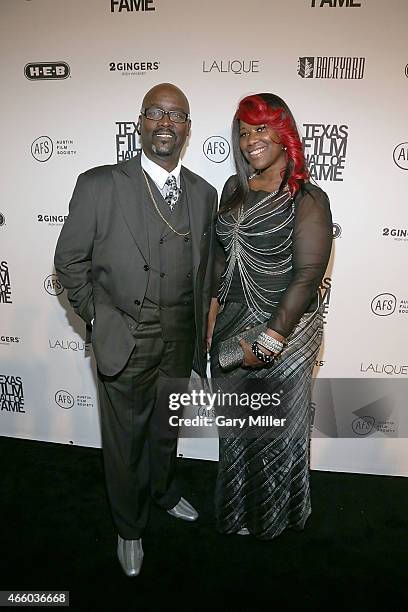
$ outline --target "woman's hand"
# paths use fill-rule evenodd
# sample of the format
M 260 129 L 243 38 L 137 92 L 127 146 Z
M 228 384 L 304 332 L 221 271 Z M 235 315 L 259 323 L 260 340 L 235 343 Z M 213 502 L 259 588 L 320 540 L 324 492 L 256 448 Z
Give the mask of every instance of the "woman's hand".
M 241 339 L 240 344 L 244 352 L 244 358 L 241 367 L 248 368 L 262 368 L 266 365 L 261 361 L 253 354 L 252 349 L 250 344 Z M 262 351 L 266 354 L 271 355 L 273 354 L 269 351 L 268 351 L 262 347 Z
M 211 346 L 212 342 L 212 338 L 217 316 L 220 306 L 217 298 L 212 298 L 209 311 L 208 318 L 207 326 L 206 341 L 206 349 L 209 353 Z

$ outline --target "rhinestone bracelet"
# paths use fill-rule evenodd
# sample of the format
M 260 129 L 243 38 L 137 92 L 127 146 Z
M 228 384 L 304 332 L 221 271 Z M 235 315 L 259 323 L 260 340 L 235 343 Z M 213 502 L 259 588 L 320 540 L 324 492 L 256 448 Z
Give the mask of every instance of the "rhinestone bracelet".
M 266 332 L 261 332 L 257 338 L 257 343 L 274 353 L 280 353 L 283 349 L 283 343 L 265 333 Z

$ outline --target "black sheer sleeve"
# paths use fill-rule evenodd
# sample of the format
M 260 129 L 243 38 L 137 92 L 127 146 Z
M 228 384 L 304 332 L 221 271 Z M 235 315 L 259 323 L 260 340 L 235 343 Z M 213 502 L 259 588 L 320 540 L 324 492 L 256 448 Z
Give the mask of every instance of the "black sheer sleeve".
M 221 276 L 225 269 L 226 263 L 226 257 L 224 249 L 221 243 L 216 239 L 214 263 L 212 282 L 212 297 L 218 297 Z M 220 200 L 220 208 L 233 191 L 236 183 L 236 175 L 232 175 L 226 182 L 223 188 Z
M 332 220 L 328 196 L 319 188 L 308 184 L 306 192 L 296 198 L 295 207 L 295 218 L 293 235 L 292 254 L 293 277 L 283 295 L 275 312 L 268 322 L 268 327 L 285 337 L 290 334 L 301 317 L 305 313 L 315 297 L 328 263 L 330 255 L 332 242 Z

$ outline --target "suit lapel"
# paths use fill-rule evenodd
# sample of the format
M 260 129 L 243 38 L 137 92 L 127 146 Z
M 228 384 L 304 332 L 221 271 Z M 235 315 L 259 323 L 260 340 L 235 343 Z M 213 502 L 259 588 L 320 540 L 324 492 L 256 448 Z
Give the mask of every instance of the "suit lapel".
M 195 282 L 200 263 L 200 246 L 205 226 L 205 207 L 199 191 L 198 191 L 195 178 L 191 176 L 187 169 L 182 166 L 182 174 L 186 190 L 186 198 L 189 217 L 192 245 L 192 252 L 194 271 L 194 282 Z
M 147 237 L 147 233 L 144 204 L 144 193 L 146 188 L 144 182 L 144 178 L 141 171 L 140 156 L 138 156 L 122 164 L 113 169 L 113 176 L 120 208 L 130 231 L 138 248 L 146 262 L 148 262 L 149 256 Z

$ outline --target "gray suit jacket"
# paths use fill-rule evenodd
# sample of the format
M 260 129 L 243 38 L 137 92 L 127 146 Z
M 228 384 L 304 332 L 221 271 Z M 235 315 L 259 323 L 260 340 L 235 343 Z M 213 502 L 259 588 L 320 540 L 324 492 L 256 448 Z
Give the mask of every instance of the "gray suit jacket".
M 136 344 L 126 314 L 138 323 L 148 281 L 149 267 L 149 254 L 142 193 L 145 188 L 139 156 L 128 161 L 114 165 L 97 167 L 87 171 L 79 176 L 70 204 L 68 217 L 63 227 L 56 247 L 55 266 L 62 285 L 67 289 L 68 298 L 75 311 L 89 324 L 93 318 L 92 342 L 98 367 L 103 374 L 110 376 L 117 374 L 125 365 Z M 197 338 L 195 364 L 201 374 L 205 376 L 206 360 L 204 345 L 208 311 L 211 294 L 211 281 L 214 247 L 214 220 L 217 209 L 217 192 L 209 183 L 183 166 L 182 175 L 185 186 L 189 211 L 193 264 L 194 307 Z

